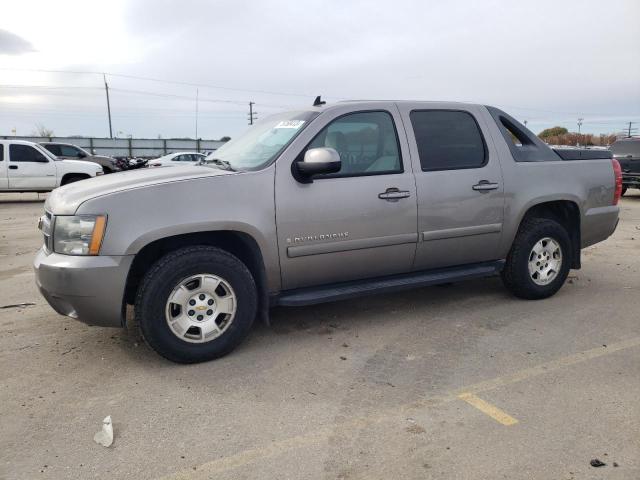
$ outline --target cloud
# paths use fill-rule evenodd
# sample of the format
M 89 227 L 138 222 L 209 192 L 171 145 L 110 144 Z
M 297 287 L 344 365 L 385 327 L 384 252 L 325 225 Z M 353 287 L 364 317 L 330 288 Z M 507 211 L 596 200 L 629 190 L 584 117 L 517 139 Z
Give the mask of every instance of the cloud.
M 577 118 L 586 118 L 582 130 L 612 131 L 640 118 L 640 62 L 635 61 L 640 51 L 640 31 L 634 23 L 640 14 L 640 0 L 582 0 L 579 4 L 549 0 L 526 2 L 455 0 L 448 2 L 425 2 L 421 0 L 325 0 L 253 2 L 249 0 L 181 0 L 178 8 L 173 0 L 111 0 L 107 2 L 22 0 L 11 4 L 15 12 L 2 16 L 14 31 L 26 35 L 40 50 L 35 54 L 4 60 L 20 68 L 123 73 L 108 78 L 114 128 L 140 136 L 183 136 L 195 134 L 195 85 L 199 84 L 199 134 L 208 137 L 235 136 L 247 126 L 248 102 L 253 101 L 260 118 L 282 109 L 307 108 L 319 93 L 330 103 L 347 98 L 441 100 L 469 101 L 494 105 L 533 125 L 552 126 L 566 120 L 573 129 Z M 24 120 L 30 129 L 36 114 L 60 131 L 104 134 L 106 126 L 104 86 L 101 75 L 82 75 L 2 72 L 3 83 L 52 85 L 56 88 L 35 90 L 23 88 L 8 93 L 37 96 L 41 99 L 30 106 L 11 104 L 13 117 L 0 118 L 0 133 Z M 62 29 L 49 18 L 55 14 L 76 27 Z M 134 76 L 177 81 L 182 85 L 140 80 Z M 28 15 L 37 3 L 41 16 Z
M 6 30 L 0 29 L 0 55 L 20 55 L 35 51 L 35 49 L 30 42 L 15 34 Z

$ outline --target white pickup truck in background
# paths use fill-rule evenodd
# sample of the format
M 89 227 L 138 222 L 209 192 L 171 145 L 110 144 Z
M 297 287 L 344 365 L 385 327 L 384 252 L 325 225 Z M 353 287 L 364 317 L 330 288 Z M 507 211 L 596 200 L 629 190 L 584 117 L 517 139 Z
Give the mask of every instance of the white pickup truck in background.
M 0 140 L 0 192 L 47 192 L 66 184 L 103 174 L 102 167 L 95 163 L 84 161 L 59 159 L 41 146 L 33 142 L 13 140 Z

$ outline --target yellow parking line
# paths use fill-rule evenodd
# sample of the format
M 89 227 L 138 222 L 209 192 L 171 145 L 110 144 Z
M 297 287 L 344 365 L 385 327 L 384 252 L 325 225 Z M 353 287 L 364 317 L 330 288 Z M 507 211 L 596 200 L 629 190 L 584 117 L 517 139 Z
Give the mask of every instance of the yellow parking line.
M 518 423 L 518 420 L 512 417 L 505 412 L 491 404 L 485 401 L 473 394 L 469 392 L 458 395 L 458 397 L 503 425 L 508 426 Z
M 440 395 L 430 396 L 412 403 L 396 406 L 369 416 L 358 417 L 296 436 L 289 437 L 212 460 L 202 464 L 193 469 L 183 470 L 161 478 L 165 480 L 209 479 L 213 476 L 264 459 L 281 455 L 287 452 L 306 447 L 311 448 L 322 445 L 338 429 L 361 429 L 374 424 L 402 419 L 406 414 L 457 400 L 464 394 L 472 395 L 506 386 L 560 370 L 564 368 L 628 349 L 640 347 L 640 337 L 633 337 L 605 346 L 597 347 L 579 352 L 509 374 L 469 385 L 462 389 Z

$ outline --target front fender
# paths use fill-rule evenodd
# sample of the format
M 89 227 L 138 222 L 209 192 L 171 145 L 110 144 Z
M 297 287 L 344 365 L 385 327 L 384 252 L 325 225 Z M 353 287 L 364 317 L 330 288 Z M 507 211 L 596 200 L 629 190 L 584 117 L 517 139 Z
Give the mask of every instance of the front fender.
M 264 171 L 190 179 L 183 181 L 158 184 L 129 190 L 119 191 L 88 200 L 79 207 L 77 214 L 107 214 L 107 226 L 100 252 L 101 255 L 135 255 L 146 245 L 160 239 L 184 234 L 219 231 L 235 231 L 247 234 L 255 240 L 262 253 L 270 284 L 278 284 L 280 276 L 275 219 L 273 168 L 269 168 Z

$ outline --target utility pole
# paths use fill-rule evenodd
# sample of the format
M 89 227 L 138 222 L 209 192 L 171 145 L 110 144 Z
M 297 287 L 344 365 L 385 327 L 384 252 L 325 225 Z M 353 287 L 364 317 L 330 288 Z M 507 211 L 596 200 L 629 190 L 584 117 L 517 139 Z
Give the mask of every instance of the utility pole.
M 195 138 L 197 141 L 198 137 L 198 99 L 199 91 L 200 90 L 196 89 L 196 93 L 195 112 Z
M 253 125 L 254 120 L 258 119 L 257 118 L 257 112 L 254 112 L 253 109 L 254 102 L 250 101 L 249 104 L 249 116 L 248 114 L 249 125 Z
M 106 80 L 106 76 L 103 72 L 103 78 L 105 86 L 106 97 L 107 103 L 108 116 L 109 126 L 109 136 L 112 140 L 113 137 L 112 130 L 112 124 L 110 106 L 109 94 L 109 90 L 108 85 Z
M 581 137 L 580 139 L 581 131 L 581 127 L 583 122 L 583 118 L 578 118 L 577 124 L 578 126 L 578 133 L 577 146 L 580 147 L 581 145 Z

